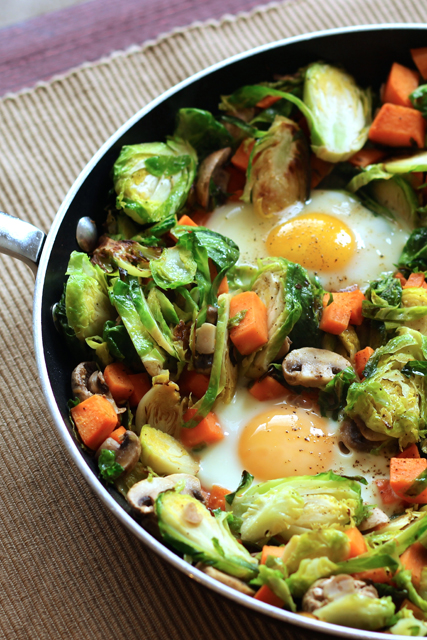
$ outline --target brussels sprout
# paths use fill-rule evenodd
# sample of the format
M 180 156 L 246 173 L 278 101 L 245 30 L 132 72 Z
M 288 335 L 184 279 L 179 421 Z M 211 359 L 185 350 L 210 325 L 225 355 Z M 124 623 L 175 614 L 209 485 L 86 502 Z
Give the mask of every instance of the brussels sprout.
M 397 613 L 398 620 L 392 625 L 388 631 L 392 634 L 397 635 L 422 637 L 427 636 L 427 623 L 414 617 L 413 611 L 405 607 Z
M 408 570 L 400 570 L 394 577 L 394 581 L 399 588 L 404 589 L 408 592 L 408 597 L 410 601 L 418 607 L 427 615 L 427 600 L 421 597 L 415 588 L 412 581 L 412 571 Z
M 299 535 L 294 535 L 285 547 L 282 560 L 290 574 L 296 572 L 302 559 L 311 559 L 325 557 L 335 563 L 348 558 L 350 547 L 348 536 L 342 531 L 335 529 L 324 529 L 322 530 L 312 531 Z
M 184 203 L 195 176 L 197 161 L 197 154 L 189 143 L 180 139 L 171 139 L 166 143 L 147 143 L 124 146 L 114 165 L 113 172 L 114 187 L 117 195 L 116 206 L 138 223 L 143 224 L 160 221 L 177 212 Z
M 194 148 L 201 159 L 216 150 L 232 145 L 233 141 L 232 137 L 224 125 L 217 121 L 211 113 L 200 109 L 190 108 L 183 108 L 178 111 L 176 128 L 174 133 L 174 137 L 187 141 Z
M 421 287 L 403 289 L 401 303 L 402 307 L 409 309 L 422 307 L 426 307 L 426 315 L 413 320 L 408 320 L 404 322 L 404 326 L 405 326 L 418 331 L 427 337 L 427 290 Z
M 150 390 L 144 395 L 138 405 L 135 416 L 135 422 L 136 432 L 139 433 L 142 427 L 146 424 L 153 424 L 159 430 L 174 436 L 176 436 L 180 428 L 183 410 L 178 386 L 174 383 L 169 381 L 164 384 L 154 384 Z
M 101 268 L 91 263 L 86 253 L 72 252 L 66 273 L 69 277 L 66 284 L 65 297 L 66 314 L 68 323 L 78 339 L 82 341 L 89 337 L 102 335 L 105 323 L 115 318 L 115 311 L 110 302 L 108 296 L 106 277 Z
M 174 289 L 180 286 L 191 284 L 194 280 L 197 269 L 197 264 L 193 258 L 190 251 L 180 246 L 176 245 L 175 247 L 167 248 L 163 251 L 161 256 L 150 263 L 152 276 L 155 283 L 160 287 L 164 289 Z
M 411 271 L 420 270 L 427 270 L 427 228 L 421 228 L 415 229 L 411 234 L 403 249 L 397 265 L 399 269 L 407 269 Z
M 283 117 L 277 116 L 266 135 L 257 142 L 251 155 L 253 159 L 248 169 L 247 179 L 242 199 L 247 202 L 253 202 L 256 213 L 261 216 L 268 217 L 282 210 L 288 206 L 298 201 L 305 202 L 309 195 L 309 172 L 308 149 L 305 137 L 296 123 Z
M 327 384 L 325 388 L 320 390 L 319 397 L 319 406 L 324 417 L 331 410 L 333 419 L 337 420 L 342 410 L 346 405 L 347 394 L 351 384 L 357 379 L 357 375 L 352 367 L 349 367 L 336 374 L 332 380 Z
M 132 240 L 125 240 L 121 241 L 115 240 L 106 236 L 102 236 L 99 244 L 93 254 L 92 263 L 98 265 L 105 271 L 111 274 L 118 273 L 119 268 L 123 269 L 131 276 L 148 278 L 151 274 L 149 260 L 157 256 L 161 253 L 161 249 L 144 247 L 137 242 Z
M 285 339 L 289 334 L 293 344 L 297 347 L 304 333 L 305 345 L 319 342 L 319 306 L 321 298 L 316 287 L 312 284 L 305 269 L 299 265 L 288 261 L 283 258 L 268 258 L 259 261 L 259 268 L 254 278 L 252 288 L 266 305 L 268 312 L 268 343 L 257 352 L 244 359 L 243 364 L 243 370 L 246 377 L 257 378 L 266 372 L 269 366 L 278 356 L 283 346 Z M 300 331 L 298 325 L 300 319 L 303 326 Z
M 381 598 L 372 598 L 355 593 L 338 599 L 314 611 L 314 615 L 322 621 L 360 629 L 375 630 L 380 629 L 389 625 L 395 611 L 395 607 L 390 596 Z
M 140 434 L 141 451 L 140 460 L 144 466 L 149 468 L 159 475 L 167 475 L 179 473 L 194 475 L 199 471 L 199 464 L 174 437 L 148 425 L 142 427 Z
M 273 480 L 250 487 L 253 477 L 246 473 L 242 479 L 242 483 L 234 495 L 228 496 L 233 514 L 242 519 L 241 532 L 241 540 L 262 544 L 274 536 L 279 535 L 289 541 L 293 535 L 326 528 L 342 529 L 359 524 L 365 516 L 366 511 L 361 498 L 361 489 L 358 482 L 335 474 L 331 471 L 313 476 L 302 476 Z
M 177 550 L 191 557 L 192 561 L 200 561 L 212 566 L 226 573 L 245 580 L 253 578 L 257 572 L 258 561 L 236 540 L 230 532 L 227 513 L 219 511 L 213 516 L 204 505 L 191 496 L 178 494 L 174 491 L 168 491 L 158 496 L 155 509 L 157 514 L 160 533 L 165 541 Z
M 314 582 L 322 578 L 329 577 L 336 569 L 337 565 L 326 556 L 309 559 L 302 559 L 296 572 L 289 576 L 289 577 L 286 581 L 291 592 L 294 597 L 300 598 L 304 595 Z
M 405 377 L 401 370 L 408 363 L 413 360 L 425 361 L 427 357 L 427 340 L 419 332 L 405 327 L 398 329 L 398 335 L 377 351 L 365 371 L 366 378 L 360 383 L 354 383 L 348 391 L 346 413 L 349 418 L 362 420 L 370 430 L 398 439 L 401 449 L 423 437 L 426 426 L 426 401 L 425 396 L 427 389 L 425 378 L 417 376 Z
M 427 152 L 424 151 L 407 157 L 370 165 L 362 170 L 347 184 L 347 190 L 354 193 L 360 188 L 365 186 L 374 180 L 390 180 L 394 175 L 403 174 L 408 174 L 414 172 L 423 172 L 427 170 Z
M 271 568 L 265 565 L 259 565 L 259 574 L 250 584 L 254 586 L 260 586 L 265 585 L 282 600 L 284 608 L 291 611 L 296 612 L 296 606 L 294 602 L 287 582 L 284 575 L 281 571 Z
M 386 216 L 403 222 L 412 228 L 418 225 L 418 214 L 419 200 L 417 195 L 411 185 L 401 176 L 397 175 L 388 180 L 376 180 L 367 188 L 369 194 L 379 205 L 387 210 L 392 215 Z

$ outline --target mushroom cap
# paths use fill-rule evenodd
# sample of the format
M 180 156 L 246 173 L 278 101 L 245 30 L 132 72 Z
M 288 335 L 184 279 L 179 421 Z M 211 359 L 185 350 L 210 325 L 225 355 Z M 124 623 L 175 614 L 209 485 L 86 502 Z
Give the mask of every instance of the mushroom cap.
M 328 350 L 309 347 L 293 350 L 285 357 L 282 364 L 283 372 L 286 381 L 291 385 L 320 388 L 325 386 L 333 379 L 336 374 L 350 366 L 347 359 L 333 352 Z
M 158 495 L 168 490 L 172 489 L 180 483 L 182 483 L 182 488 L 180 493 L 191 495 L 198 499 L 202 499 L 201 486 L 199 479 L 188 474 L 174 474 L 164 477 L 155 477 L 138 482 L 131 487 L 127 494 L 127 499 L 131 506 L 138 511 L 144 514 L 154 513 L 154 505 Z

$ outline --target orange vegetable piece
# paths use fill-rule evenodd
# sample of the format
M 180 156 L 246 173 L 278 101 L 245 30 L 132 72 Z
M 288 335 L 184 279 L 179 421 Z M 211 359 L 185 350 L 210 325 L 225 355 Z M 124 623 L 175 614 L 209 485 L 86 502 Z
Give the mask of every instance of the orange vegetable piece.
M 248 291 L 239 294 L 233 297 L 230 302 L 230 318 L 232 318 L 242 311 L 246 311 L 246 314 L 241 322 L 230 330 L 230 337 L 233 343 L 242 355 L 249 355 L 267 343 L 268 339 L 267 308 L 263 302 L 256 293 L 252 291 Z
M 371 347 L 367 346 L 365 349 L 358 351 L 355 355 L 355 368 L 357 375 L 358 373 L 359 378 L 363 378 L 363 372 L 367 363 L 374 351 Z
M 411 49 L 410 51 L 414 62 L 424 80 L 427 79 L 427 47 L 423 47 L 421 48 Z
M 390 483 L 390 479 L 379 479 L 375 480 L 375 484 L 376 484 L 379 490 L 382 502 L 387 505 L 391 504 L 395 504 L 402 501 L 400 497 L 396 495 L 392 489 Z
M 311 172 L 311 189 L 316 188 L 321 181 L 333 170 L 334 164 L 323 160 L 319 158 L 313 153 L 310 158 Z
M 413 443 L 403 451 L 399 453 L 396 457 L 399 458 L 420 458 L 420 454 L 417 445 Z
M 425 276 L 423 272 L 418 272 L 420 273 L 411 273 L 405 284 L 403 288 L 415 288 L 422 287 L 425 281 Z
M 209 385 L 209 376 L 197 372 L 193 370 L 185 369 L 181 375 L 178 382 L 180 390 L 181 396 L 188 396 L 192 394 L 199 399 L 205 395 Z
M 388 103 L 382 105 L 371 126 L 369 132 L 369 139 L 374 142 L 394 147 L 410 147 L 415 145 L 419 148 L 424 148 L 426 123 L 420 111 L 411 108 Z
M 198 226 L 205 226 L 209 218 L 209 213 L 204 210 L 197 210 L 192 213 L 192 219 L 194 223 Z
M 266 109 L 270 107 L 282 98 L 279 96 L 266 96 L 260 100 L 255 106 L 262 109 Z
M 125 436 L 126 431 L 125 427 L 121 426 L 113 431 L 109 436 L 109 437 L 114 439 L 114 440 L 120 444 L 122 441 L 124 434 Z
M 410 503 L 427 504 L 427 489 L 423 490 L 417 497 L 410 497 L 403 495 L 408 490 L 415 480 L 427 467 L 427 460 L 423 458 L 400 458 L 396 457 L 390 459 L 390 485 L 394 492 L 401 498 Z
M 216 443 L 224 438 L 224 434 L 216 415 L 212 412 L 209 412 L 207 416 L 194 428 L 182 428 L 180 436 L 182 444 L 188 448 L 192 448 L 204 445 L 208 445 Z M 193 408 L 187 410 L 183 417 L 184 421 L 189 421 L 196 415 L 197 410 Z
M 329 306 L 324 307 L 321 320 L 318 326 L 321 330 L 334 335 L 338 335 L 348 328 L 351 312 L 349 308 L 341 306 L 333 302 Z
M 407 281 L 406 279 L 401 272 L 396 272 L 396 274 L 394 274 L 394 278 L 396 278 L 400 280 L 402 288 L 403 288 Z
M 423 172 L 412 172 L 408 174 L 407 178 L 411 185 L 414 189 L 417 189 L 423 185 L 425 181 Z
M 245 172 L 238 168 L 232 165 L 230 165 L 226 170 L 230 177 L 227 186 L 227 192 L 231 194 L 235 194 L 236 192 L 243 191 L 245 184 L 246 180 L 246 176 Z
M 132 393 L 129 398 L 129 403 L 131 407 L 136 407 L 139 403 L 143 396 L 150 390 L 152 385 L 151 380 L 148 374 L 142 372 L 142 373 L 133 374 L 129 374 L 129 378 L 133 385 L 134 389 Z
M 211 510 L 220 509 L 225 511 L 225 498 L 231 491 L 219 485 L 213 485 L 208 498 L 207 503 L 207 507 Z
M 363 323 L 362 306 L 363 300 L 365 300 L 364 294 L 358 289 L 351 291 L 332 293 L 333 301 L 329 306 L 328 303 L 330 298 L 330 294 L 324 294 L 323 303 L 324 308 L 320 328 L 325 331 L 336 334 L 340 333 L 347 328 L 349 323 L 355 325 L 359 325 Z M 330 328 L 335 330 L 326 329 L 321 326 L 329 326 L 329 321 L 330 317 L 332 321 Z M 338 324 L 336 328 L 333 326 L 334 318 Z M 346 326 L 344 326 L 348 314 L 349 311 L 349 318 Z M 323 317 L 328 309 L 329 310 L 324 321 Z M 339 332 L 340 326 L 345 327 Z
M 417 590 L 420 586 L 421 572 L 427 565 L 427 550 L 422 543 L 416 542 L 406 549 L 404 553 L 401 555 L 400 560 L 405 570 L 412 570 L 412 581 Z
M 255 140 L 252 138 L 245 138 L 240 145 L 235 153 L 231 159 L 231 163 L 237 168 L 245 172 L 248 168 L 249 160 L 252 150 L 255 144 Z
M 194 221 L 194 220 L 189 217 L 189 216 L 185 214 L 179 219 L 178 224 L 181 225 L 188 226 L 192 226 L 196 227 L 198 226 Z
M 238 202 L 243 194 L 243 190 L 237 190 L 228 198 L 228 202 Z
M 113 431 L 117 424 L 117 415 L 111 403 L 104 396 L 96 394 L 91 396 L 71 409 L 71 414 L 81 439 L 85 445 L 91 449 L 96 450 Z
M 418 72 L 408 68 L 395 62 L 392 66 L 387 80 L 382 98 L 383 103 L 392 103 L 398 105 L 409 107 L 413 106 L 408 96 L 419 86 L 419 76 Z
M 366 581 L 370 580 L 377 583 L 382 583 L 391 584 L 393 575 L 389 569 L 385 568 L 378 568 L 352 574 L 355 579 Z
M 267 585 L 263 585 L 257 592 L 254 597 L 256 599 L 265 603 L 278 607 L 283 608 L 284 603 Z
M 217 293 L 218 296 L 224 293 L 228 293 L 229 291 L 228 281 L 226 276 L 224 276 L 219 285 Z
M 372 164 L 376 164 L 386 156 L 386 154 L 384 151 L 377 149 L 361 149 L 352 156 L 348 161 L 350 163 L 354 166 L 364 168 Z
M 129 377 L 129 370 L 125 365 L 119 362 L 115 362 L 106 366 L 104 373 L 105 381 L 116 403 L 121 404 L 125 403 L 133 393 L 134 387 Z
M 261 561 L 260 559 L 260 564 L 265 564 L 268 557 L 271 556 L 279 558 L 281 558 L 283 555 L 285 547 L 281 546 L 274 546 L 264 545 L 262 550 Z
M 261 379 L 256 381 L 249 390 L 249 393 L 259 401 L 272 400 L 282 398 L 290 393 L 283 385 L 270 375 L 268 375 Z
M 363 534 L 355 527 L 345 531 L 345 533 L 349 539 L 350 543 L 350 549 L 349 554 L 347 559 L 350 559 L 366 553 L 368 550 Z

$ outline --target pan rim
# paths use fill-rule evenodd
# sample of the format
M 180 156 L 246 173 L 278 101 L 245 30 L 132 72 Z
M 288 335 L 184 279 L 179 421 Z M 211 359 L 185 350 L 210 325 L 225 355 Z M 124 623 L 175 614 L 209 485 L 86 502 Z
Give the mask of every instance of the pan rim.
M 33 306 L 33 332 L 36 361 L 43 393 L 53 420 L 67 452 L 92 490 L 114 516 L 150 549 L 154 551 L 165 561 L 198 583 L 203 585 L 245 607 L 310 631 L 327 633 L 345 638 L 366 639 L 366 631 L 312 619 L 269 605 L 237 591 L 211 578 L 186 562 L 145 530 L 117 503 L 98 479 L 83 458 L 60 413 L 50 381 L 45 357 L 42 333 L 42 304 L 44 284 L 48 263 L 59 229 L 78 190 L 102 157 L 119 138 L 138 121 L 160 104 L 185 87 L 224 67 L 266 51 L 300 42 L 332 36 L 365 31 L 406 30 L 427 30 L 427 23 L 390 23 L 386 24 L 358 25 L 310 32 L 268 43 L 230 57 L 196 73 L 170 88 L 137 112 L 115 131 L 94 155 L 81 172 L 69 190 L 54 219 L 46 239 L 39 265 L 36 279 Z M 384 632 L 369 632 L 369 639 L 374 640 L 384 639 Z

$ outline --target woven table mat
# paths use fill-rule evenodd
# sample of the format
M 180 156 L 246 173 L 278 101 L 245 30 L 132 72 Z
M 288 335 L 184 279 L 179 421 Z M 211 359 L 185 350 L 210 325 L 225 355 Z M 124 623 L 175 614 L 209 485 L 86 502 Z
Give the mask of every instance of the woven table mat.
M 17 639 L 79 638 L 143 640 L 246 639 L 319 639 L 325 637 L 261 616 L 201 587 L 153 555 L 120 524 L 95 497 L 63 451 L 40 389 L 32 344 L 32 299 L 34 282 L 30 270 L 20 262 L 0 256 L 0 449 L 1 471 L 0 494 L 0 638 Z M 140 47 L 73 71 L 66 76 L 0 101 L 0 209 L 22 218 L 47 232 L 60 204 L 77 175 L 101 144 L 129 117 L 161 92 L 206 66 L 251 47 L 296 34 L 344 25 L 391 22 L 420 22 L 425 20 L 427 3 L 413 0 L 331 0 L 326 3 L 304 0 L 266 6 L 249 14 L 225 18 L 219 23 L 195 24 Z

